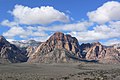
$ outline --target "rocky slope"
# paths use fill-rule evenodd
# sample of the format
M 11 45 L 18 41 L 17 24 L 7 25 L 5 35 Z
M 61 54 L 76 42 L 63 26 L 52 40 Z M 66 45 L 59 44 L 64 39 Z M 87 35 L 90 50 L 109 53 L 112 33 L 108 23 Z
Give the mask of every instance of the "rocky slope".
M 84 44 L 84 43 L 80 45 L 79 44 L 77 39 L 76 38 L 69 35 L 66 35 L 60 32 L 57 32 L 53 34 L 47 41 L 43 43 L 39 46 L 38 47 L 33 54 L 29 56 L 28 62 L 41 62 L 45 63 L 54 62 L 58 63 L 59 62 L 74 62 L 75 60 L 78 61 L 87 61 L 91 62 L 95 61 L 95 62 L 97 61 L 101 63 L 119 63 L 120 61 L 120 56 L 119 47 L 111 46 L 113 47 L 107 47 L 102 45 L 101 43 L 97 42 Z
M 102 43 L 97 42 L 95 43 L 93 43 L 89 44 L 91 43 L 83 44 L 80 46 L 81 52 L 81 54 L 85 56 L 83 57 L 87 60 L 97 60 L 101 63 L 119 63 L 120 61 L 120 52 L 118 51 L 119 50 L 114 47 L 106 47 L 101 44 Z
M 120 43 L 112 45 L 113 48 L 119 51 L 120 54 Z
M 79 44 L 76 38 L 69 35 L 66 35 L 60 32 L 57 32 L 55 33 L 45 42 L 40 45 L 30 57 L 29 56 L 28 62 L 41 62 L 45 63 L 56 62 L 56 63 L 63 62 L 68 62 L 75 61 L 72 59 L 76 59 L 82 56 L 80 54 Z
M 27 61 L 27 57 L 23 54 L 25 53 L 22 53 L 22 51 L 14 45 L 9 43 L 3 36 L 0 36 L 0 63 L 11 63 L 22 62 L 26 62 Z
M 28 61 L 26 62 L 35 63 L 33 62 L 40 63 L 53 63 L 76 62 L 86 61 L 87 62 L 95 61 L 102 63 L 120 63 L 120 44 L 116 44 L 111 46 L 105 46 L 98 42 L 90 43 L 84 43 L 80 45 L 79 46 L 78 40 L 70 35 L 66 34 L 66 35 L 60 32 L 55 32 L 47 41 L 40 43 L 42 42 L 37 42 L 33 40 L 27 41 L 21 42 L 23 41 L 13 41 L 12 44 L 7 41 L 3 36 L 0 36 L 0 63 L 8 62 L 12 63 L 19 62 L 25 62 L 27 59 L 28 57 Z
M 27 40 L 25 41 L 12 41 L 9 43 L 16 45 L 16 46 L 21 48 L 26 47 L 32 46 L 32 47 L 36 46 L 35 47 L 39 45 L 41 42 L 40 42 L 33 40 Z
M 26 53 L 25 54 L 28 58 L 35 50 L 42 42 L 40 42 L 33 40 L 28 40 L 24 41 L 12 41 L 9 43 L 13 44 L 19 48 L 22 52 L 22 53 Z

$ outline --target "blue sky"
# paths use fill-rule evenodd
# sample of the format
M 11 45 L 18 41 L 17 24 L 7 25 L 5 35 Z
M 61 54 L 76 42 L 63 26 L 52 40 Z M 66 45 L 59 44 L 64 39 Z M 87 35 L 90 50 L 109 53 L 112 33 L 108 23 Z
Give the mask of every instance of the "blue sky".
M 6 36 L 5 37 L 9 40 L 24 40 L 33 39 L 41 41 L 45 41 L 52 34 L 57 31 L 58 31 L 70 34 L 76 37 L 80 43 L 85 42 L 90 42 L 99 41 L 106 45 L 110 45 L 112 44 L 119 43 L 120 41 L 120 36 L 119 32 L 120 28 L 120 17 L 119 13 L 120 9 L 120 0 L 72 0 L 0 0 L 0 35 Z
M 66 10 L 68 10 L 72 12 L 73 13 L 69 14 L 77 20 L 81 20 L 79 19 L 84 18 L 86 19 L 87 18 L 86 15 L 87 12 L 90 11 L 94 10 L 100 6 L 104 3 L 108 1 L 111 1 L 109 0 L 75 0 L 77 1 L 71 0 L 34 0 L 36 1 L 30 0 L 11 0 L 13 1 L 9 0 L 0 0 L 0 9 L 1 13 L 0 18 L 3 18 L 1 19 L 0 20 L 3 20 L 7 18 L 7 19 L 11 18 L 11 15 L 7 13 L 9 10 L 13 10 L 13 9 L 16 4 L 32 7 L 33 9 L 33 7 L 48 6 L 52 6 L 56 9 L 61 11 L 66 12 Z

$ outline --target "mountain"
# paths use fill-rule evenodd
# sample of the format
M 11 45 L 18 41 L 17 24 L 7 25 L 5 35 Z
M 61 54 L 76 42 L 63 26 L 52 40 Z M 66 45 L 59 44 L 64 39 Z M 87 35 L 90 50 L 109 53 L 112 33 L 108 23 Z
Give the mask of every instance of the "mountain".
M 113 48 L 119 51 L 120 54 L 120 43 L 112 45 Z
M 55 63 L 64 62 L 72 62 L 77 60 L 74 60 L 80 57 L 81 57 L 80 52 L 78 40 L 74 37 L 73 37 L 70 35 L 66 35 L 60 32 L 57 32 L 55 33 L 45 42 L 38 46 L 38 47 L 33 54 L 29 57 L 28 62 L 35 62 L 46 63 L 57 62 Z
M 82 56 L 83 54 L 84 56 L 83 57 L 87 60 L 97 60 L 101 63 L 119 63 L 120 61 L 120 52 L 114 47 L 107 47 L 102 45 L 101 43 L 97 42 L 95 43 L 90 43 L 92 44 L 88 43 L 86 44 L 81 44 L 80 47 Z
M 32 62 L 45 63 L 52 63 L 56 62 L 54 63 L 65 62 L 78 62 L 82 61 L 89 62 L 97 62 L 95 61 L 102 63 L 119 63 L 120 61 L 120 54 L 119 50 L 120 50 L 118 46 L 117 47 L 113 46 L 109 47 L 105 46 L 98 42 L 90 43 L 86 43 L 86 44 L 84 43 L 80 45 L 79 46 L 78 40 L 74 37 L 73 37 L 70 35 L 66 34 L 66 35 L 60 32 L 57 32 L 55 33 L 45 42 L 38 46 L 34 52 L 29 56 L 28 62 Z
M 23 54 L 25 53 L 22 53 L 22 51 L 14 45 L 9 43 L 3 36 L 0 36 L 0 63 L 13 63 L 22 62 L 26 62 L 27 61 L 27 57 Z
M 26 61 L 30 63 L 61 63 L 80 62 L 82 61 L 87 62 L 91 62 L 108 63 L 120 63 L 120 44 L 116 44 L 109 46 L 105 46 L 98 42 L 90 43 L 82 43 L 80 46 L 77 39 L 68 34 L 66 34 L 59 32 L 57 32 L 53 34 L 47 41 L 43 42 L 38 42 L 34 40 L 22 41 L 13 41 L 10 43 L 2 36 L 0 36 L 0 63 L 13 63 L 22 62 L 26 62 Z
M 12 41 L 9 43 L 13 44 L 19 48 L 24 54 L 25 52 L 25 54 L 28 58 L 34 51 L 42 42 L 40 42 L 33 40 L 25 40 L 27 41 L 23 40 L 25 41 Z
M 21 48 L 25 47 L 29 47 L 30 46 L 34 47 L 38 46 L 41 42 L 40 42 L 33 40 L 28 40 L 24 41 L 12 41 L 9 43 L 16 45 L 16 46 Z

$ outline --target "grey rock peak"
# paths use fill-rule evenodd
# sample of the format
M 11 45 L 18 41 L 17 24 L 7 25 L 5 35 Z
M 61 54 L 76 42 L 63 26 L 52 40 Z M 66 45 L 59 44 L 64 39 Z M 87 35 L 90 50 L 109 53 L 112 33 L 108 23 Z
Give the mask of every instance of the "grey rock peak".
M 3 62 L 12 63 L 21 62 L 25 62 L 27 59 L 27 57 L 23 54 L 21 50 L 14 45 L 9 43 L 3 36 L 0 36 L 0 63 L 5 63 Z
M 0 36 L 0 43 L 9 43 L 5 38 L 4 36 Z

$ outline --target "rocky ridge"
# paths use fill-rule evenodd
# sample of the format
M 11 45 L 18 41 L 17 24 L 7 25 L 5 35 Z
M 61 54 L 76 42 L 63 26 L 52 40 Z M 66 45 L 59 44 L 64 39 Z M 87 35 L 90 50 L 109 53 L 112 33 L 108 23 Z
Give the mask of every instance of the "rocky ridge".
M 115 49 L 117 48 L 111 47 L 106 47 L 101 44 L 102 43 L 97 42 L 95 43 L 93 43 L 89 44 L 91 43 L 83 44 L 80 46 L 82 54 L 84 54 L 84 58 L 87 60 L 96 60 L 100 62 L 101 63 L 119 63 L 120 61 L 120 54 L 119 50 Z
M 92 62 L 96 61 L 102 63 L 120 63 L 120 48 L 119 44 L 117 44 L 110 46 L 105 46 L 98 42 L 90 43 L 84 43 L 80 45 L 79 44 L 77 39 L 68 34 L 66 34 L 59 32 L 55 32 L 47 41 L 40 43 L 42 42 L 37 42 L 33 40 L 21 42 L 19 41 L 13 41 L 12 44 L 7 41 L 3 36 L 0 36 L 0 62 L 4 62 L 4 61 L 12 63 L 17 62 L 22 62 L 26 61 L 30 63 L 61 63 L 68 62 L 66 63 L 73 62 L 80 62 L 82 61 L 89 62 L 93 61 Z M 28 57 L 28 61 L 27 59 Z
M 101 63 L 119 63 L 120 61 L 120 54 L 119 50 L 114 47 L 107 47 L 98 42 L 84 44 L 84 43 L 80 45 L 79 45 L 78 41 L 75 37 L 71 37 L 73 36 L 67 34 L 67 35 L 64 34 L 60 32 L 57 32 L 55 33 L 45 42 L 40 45 L 30 57 L 29 56 L 28 62 L 38 62 L 42 63 L 41 62 L 45 63 L 54 62 L 58 63 L 59 62 L 73 62 L 74 58 L 75 59 L 79 62 L 81 61 L 85 61 L 89 62 L 94 61 L 96 62 L 97 61 Z
M 24 41 L 12 41 L 9 43 L 13 44 L 19 48 L 22 52 L 22 53 L 26 53 L 25 54 L 28 58 L 35 50 L 42 42 L 40 42 L 33 40 L 28 40 Z
M 73 37 L 70 35 L 66 35 L 60 32 L 57 32 L 55 33 L 45 42 L 40 45 L 30 57 L 28 60 L 28 62 L 44 62 L 42 63 L 46 62 L 44 63 L 51 62 L 69 62 L 73 61 L 71 57 L 78 58 L 81 56 L 80 53 L 79 45 L 78 40 L 74 37 Z
M 16 45 L 16 46 L 21 48 L 25 47 L 25 48 L 30 46 L 35 47 L 40 46 L 38 45 L 42 43 L 34 40 L 27 40 L 25 41 L 12 41 L 9 43 Z
M 23 54 L 25 53 L 22 53 L 22 51 L 14 45 L 9 43 L 3 36 L 0 36 L 0 63 L 13 63 L 22 62 L 26 62 L 27 61 L 27 57 Z

